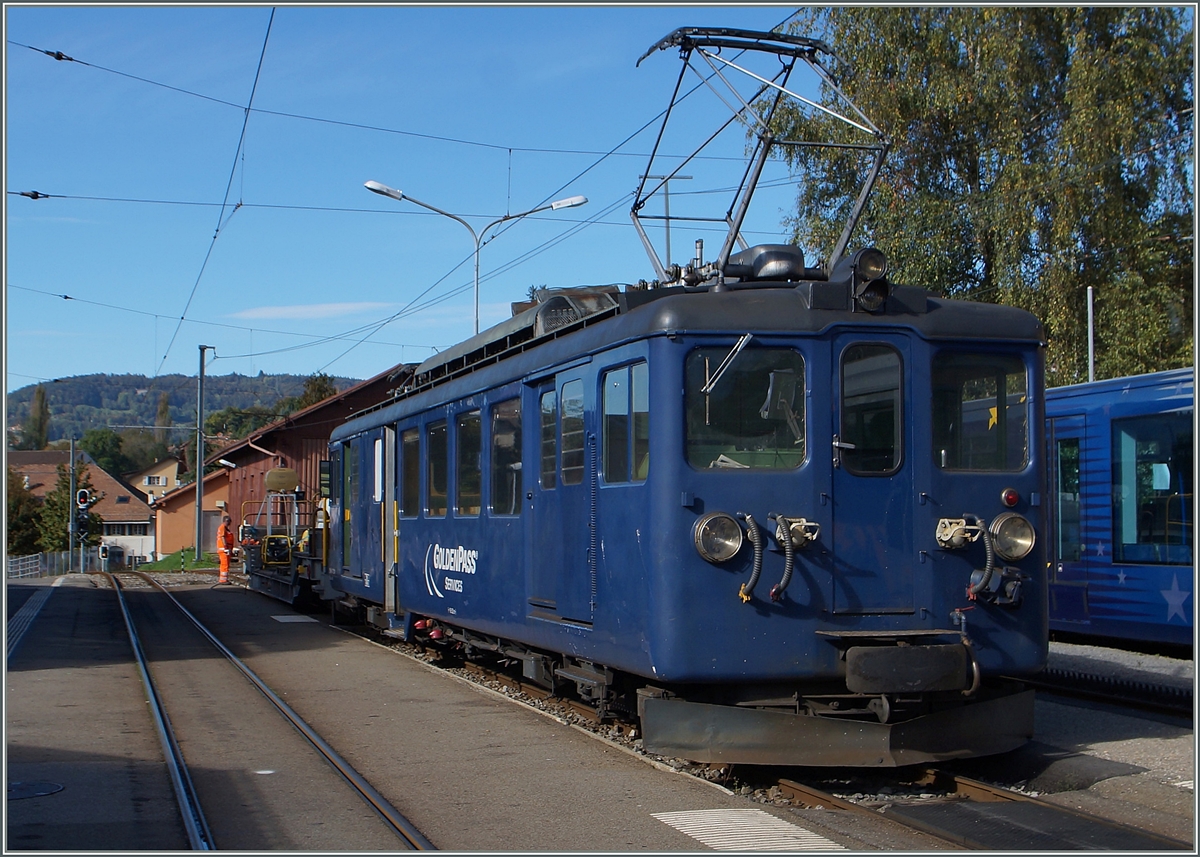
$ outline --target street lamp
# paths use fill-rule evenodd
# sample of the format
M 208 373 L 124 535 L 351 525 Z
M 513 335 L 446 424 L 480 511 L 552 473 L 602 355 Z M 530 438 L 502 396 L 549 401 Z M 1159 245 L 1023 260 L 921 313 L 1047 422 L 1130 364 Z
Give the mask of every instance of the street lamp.
M 479 263 L 481 240 L 491 228 L 507 221 L 522 218 L 531 214 L 543 211 L 577 207 L 586 204 L 588 200 L 583 196 L 575 196 L 560 200 L 516 214 L 509 214 L 494 220 L 477 233 L 473 227 L 463 218 L 416 199 L 398 190 L 374 181 L 367 181 L 364 186 L 372 192 L 400 201 L 406 200 L 439 214 L 451 218 L 466 227 L 471 234 L 475 244 L 474 259 L 474 333 L 479 334 Z

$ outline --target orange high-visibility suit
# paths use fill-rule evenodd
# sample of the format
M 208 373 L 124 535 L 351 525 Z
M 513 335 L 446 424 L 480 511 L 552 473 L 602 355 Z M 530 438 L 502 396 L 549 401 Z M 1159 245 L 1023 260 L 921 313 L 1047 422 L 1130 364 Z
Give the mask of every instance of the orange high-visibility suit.
M 228 583 L 230 558 L 235 541 L 234 535 L 230 526 L 231 522 L 229 518 L 225 517 L 219 527 L 217 533 L 217 550 L 220 564 L 219 577 L 219 583 Z

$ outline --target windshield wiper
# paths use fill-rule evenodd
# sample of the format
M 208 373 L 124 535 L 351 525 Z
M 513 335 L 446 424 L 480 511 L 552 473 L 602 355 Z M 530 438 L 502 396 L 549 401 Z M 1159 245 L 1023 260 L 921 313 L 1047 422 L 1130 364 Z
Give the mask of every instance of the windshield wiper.
M 753 334 L 745 333 L 737 342 L 719 365 L 713 375 L 700 390 L 701 394 L 708 396 L 737 356 L 753 338 Z

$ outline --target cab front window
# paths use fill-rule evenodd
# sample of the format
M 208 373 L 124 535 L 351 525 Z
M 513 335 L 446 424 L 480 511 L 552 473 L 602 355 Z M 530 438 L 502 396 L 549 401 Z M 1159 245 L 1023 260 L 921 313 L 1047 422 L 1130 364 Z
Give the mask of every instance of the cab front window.
M 801 465 L 805 457 L 805 367 L 802 355 L 793 349 L 745 348 L 728 360 L 730 347 L 697 348 L 687 356 L 685 367 L 686 453 L 688 462 L 695 468 L 732 469 L 792 469 Z M 727 364 L 723 373 L 716 374 L 723 362 Z
M 933 392 L 932 411 L 934 464 L 943 470 L 1020 471 L 1029 463 L 1029 408 L 1026 366 L 1019 355 L 943 351 L 934 356 L 931 373 Z

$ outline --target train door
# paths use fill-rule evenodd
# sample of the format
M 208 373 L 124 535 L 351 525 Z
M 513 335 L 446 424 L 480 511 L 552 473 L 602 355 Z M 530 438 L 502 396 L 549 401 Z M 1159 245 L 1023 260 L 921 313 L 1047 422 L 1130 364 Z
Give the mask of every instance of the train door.
M 340 556 L 334 560 L 341 575 L 355 576 L 354 551 L 359 540 L 354 536 L 354 525 L 358 516 L 360 472 L 357 439 L 352 439 L 341 443 L 339 451 L 339 470 L 341 481 L 341 513 L 339 525 Z
M 587 386 L 582 368 L 560 373 L 553 381 L 534 386 L 536 405 L 526 411 L 538 425 L 525 434 L 538 449 L 527 460 L 538 462 L 537 468 L 528 468 L 525 481 L 529 513 L 526 524 L 532 536 L 527 540 L 527 578 L 529 611 L 533 615 L 591 625 L 596 557 L 593 552 L 594 518 L 590 514 L 596 491 L 595 436 L 587 431 L 585 417 Z
M 872 335 L 868 337 L 847 335 L 834 339 L 834 381 L 836 406 L 833 413 L 833 612 L 843 614 L 912 612 L 914 608 L 912 521 L 913 477 L 909 449 L 911 384 L 906 368 L 911 365 L 908 342 L 903 336 Z
M 1084 476 L 1081 464 L 1086 436 L 1084 415 L 1054 417 L 1049 422 L 1049 497 L 1051 502 L 1050 521 L 1051 536 L 1049 549 L 1050 573 L 1049 593 L 1051 602 L 1050 611 L 1055 623 L 1088 623 L 1089 613 L 1087 594 L 1088 564 L 1082 529 L 1081 502 Z
M 388 426 L 383 429 L 383 436 L 375 442 L 379 456 L 380 478 L 382 484 L 381 523 L 383 551 L 384 591 L 384 610 L 395 614 L 397 601 L 397 564 L 399 541 L 399 512 L 397 498 L 397 470 L 396 433 L 394 427 Z

